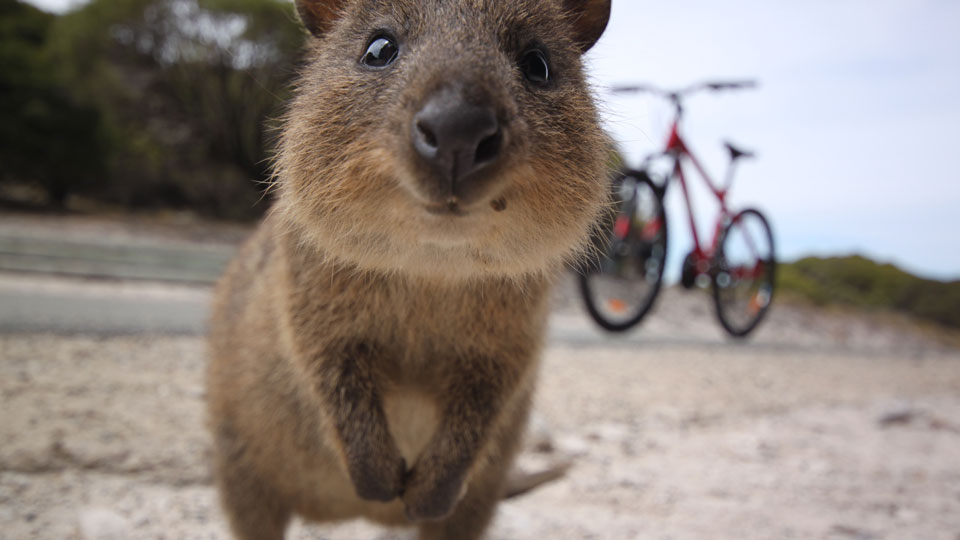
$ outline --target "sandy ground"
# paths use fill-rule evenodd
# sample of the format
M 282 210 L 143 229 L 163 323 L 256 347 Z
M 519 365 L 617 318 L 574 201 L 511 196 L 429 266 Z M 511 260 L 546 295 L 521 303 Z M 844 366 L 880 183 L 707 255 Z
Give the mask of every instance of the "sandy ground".
M 939 344 L 898 318 L 850 316 L 776 304 L 771 317 L 747 345 L 727 341 L 713 320 L 707 295 L 667 291 L 643 329 L 625 339 L 613 339 L 592 330 L 566 281 L 557 297 L 550 339 L 545 356 L 531 440 L 518 465 L 529 470 L 571 459 L 575 465 L 564 478 L 500 506 L 490 539 L 903 539 L 960 540 L 960 351 Z M 228 534 L 211 485 L 207 436 L 203 424 L 203 337 L 148 335 L 102 337 L 16 332 L 0 336 L 0 539 L 227 539 Z M 333 540 L 409 538 L 409 534 L 355 522 L 331 526 L 294 525 L 288 538 Z M 82 289 L 93 295 L 164 296 L 164 286 L 76 282 L 55 286 Z M 18 286 L 52 287 L 45 279 L 24 279 Z M 235 231 L 216 233 L 219 241 L 231 242 Z M 79 230 L 64 221 L 64 235 Z
M 568 458 L 576 463 L 566 478 L 502 505 L 490 539 L 577 538 L 730 538 L 960 539 L 960 355 L 936 347 L 896 353 L 850 347 L 809 351 L 800 348 L 659 342 L 647 347 L 552 345 L 546 350 L 534 429 L 541 448 L 548 438 L 550 450 L 527 450 L 519 464 L 530 469 Z M 102 338 L 30 334 L 0 336 L 0 397 L 4 417 L 0 429 L 0 538 L 227 538 L 227 533 L 209 480 L 207 439 L 202 419 L 204 344 L 200 337 L 137 336 Z M 358 522 L 336 527 L 310 527 L 297 523 L 289 537 L 337 539 L 394 538 L 392 534 Z

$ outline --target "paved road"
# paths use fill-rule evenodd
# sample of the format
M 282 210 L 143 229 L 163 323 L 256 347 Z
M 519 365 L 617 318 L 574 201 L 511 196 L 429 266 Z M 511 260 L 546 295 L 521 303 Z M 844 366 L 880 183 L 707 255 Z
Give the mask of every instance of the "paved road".
M 234 246 L 229 244 L 204 244 L 162 241 L 145 237 L 129 238 L 101 238 L 88 234 L 59 237 L 46 233 L 13 234 L 0 231 L 0 332 L 51 332 L 65 334 L 119 335 L 139 333 L 150 334 L 203 334 L 209 312 L 210 288 L 233 253 Z M 550 340 L 584 346 L 610 341 L 611 337 L 594 328 L 578 309 L 568 309 L 552 319 Z M 613 341 L 615 345 L 632 346 L 641 341 L 635 334 L 627 334 Z
M 203 332 L 208 313 L 210 284 L 219 276 L 234 250 L 233 245 L 162 241 L 146 238 L 99 238 L 89 234 L 59 237 L 48 234 L 13 234 L 0 232 L 0 332 L 47 332 L 107 335 L 138 333 L 171 334 L 198 334 Z
M 150 280 L 171 282 L 208 284 L 214 281 L 234 252 L 234 246 L 225 244 L 204 244 L 180 242 L 160 242 L 141 239 L 120 241 L 113 239 L 91 237 L 81 238 L 59 238 L 46 235 L 13 235 L 0 232 L 0 271 L 24 272 L 82 277 L 98 277 L 131 280 Z
M 202 334 L 205 330 L 211 291 L 210 287 L 170 283 L 121 282 L 8 273 L 0 273 L 0 332 L 50 332 L 66 334 L 118 335 L 139 333 L 150 334 Z M 610 338 L 590 327 L 582 315 L 567 313 L 555 315 L 551 325 L 551 339 L 574 345 L 596 343 Z M 629 334 L 616 342 L 625 345 L 636 342 L 639 338 Z
M 0 229 L 0 333 L 31 332 L 104 335 L 145 334 L 199 335 L 205 332 L 211 286 L 232 254 L 236 243 L 182 241 L 138 235 L 67 234 L 39 233 L 33 228 L 14 231 Z M 573 279 L 569 277 L 559 285 L 549 333 L 550 342 L 586 349 L 599 345 L 627 349 L 687 345 L 742 347 L 757 351 L 817 351 L 842 350 L 868 354 L 930 347 L 929 339 L 913 331 L 911 325 L 895 325 L 867 317 L 851 317 L 776 303 L 767 321 L 746 341 L 732 342 L 723 333 L 714 319 L 708 294 L 665 289 L 653 311 L 637 330 L 615 336 L 601 331 L 584 315 Z
M 200 335 L 204 333 L 209 312 L 211 286 L 166 282 L 124 281 L 67 277 L 52 275 L 0 272 L 0 333 L 43 332 L 108 336 L 135 334 Z M 688 333 L 658 330 L 634 332 L 613 336 L 598 329 L 577 309 L 556 310 L 551 319 L 549 342 L 587 348 L 601 343 L 614 348 L 630 348 L 642 345 L 707 344 L 723 342 L 723 338 L 715 332 L 695 337 Z
M 209 288 L 180 285 L 119 282 L 104 282 L 15 274 L 0 274 L 0 333 L 29 332 L 80 333 L 98 335 L 110 335 L 140 333 L 163 334 L 202 334 L 208 315 Z
M 901 333 L 891 328 L 877 328 L 864 321 L 832 318 L 826 315 L 805 316 L 789 306 L 780 306 L 757 332 L 747 341 L 733 341 L 724 335 L 712 317 L 708 295 L 667 290 L 663 292 L 656 309 L 640 327 L 624 334 L 609 334 L 596 327 L 580 307 L 571 284 L 569 280 L 560 284 L 550 322 L 548 343 L 580 349 L 585 355 L 599 347 L 611 350 L 657 350 L 675 347 L 714 347 L 762 354 L 838 352 L 866 356 L 877 352 L 908 351 L 932 346 L 923 336 L 909 331 Z M 79 334 L 108 337 L 135 334 L 164 335 L 201 335 L 205 333 L 212 286 L 186 283 L 108 280 L 19 273 L 0 272 L 0 334 L 29 333 Z

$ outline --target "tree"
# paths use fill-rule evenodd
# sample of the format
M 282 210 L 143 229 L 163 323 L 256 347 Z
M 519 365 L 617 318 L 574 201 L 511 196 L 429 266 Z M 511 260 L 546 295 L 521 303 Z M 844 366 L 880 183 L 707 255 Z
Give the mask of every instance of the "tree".
M 120 203 L 135 206 L 168 206 L 192 208 L 208 215 L 235 218 L 252 217 L 260 212 L 254 207 L 269 176 L 268 160 L 271 148 L 266 121 L 279 115 L 281 105 L 289 94 L 289 85 L 298 63 L 303 37 L 291 3 L 280 0 L 96 0 L 54 22 L 50 48 L 63 77 L 79 100 L 101 112 L 112 149 L 108 179 L 100 196 Z
M 36 184 L 45 189 L 52 205 L 62 208 L 68 194 L 95 183 L 104 172 L 105 159 L 99 115 L 94 108 L 78 105 L 59 81 L 45 49 L 53 16 L 15 0 L 0 0 L 0 119 L 0 164 L 0 182 Z

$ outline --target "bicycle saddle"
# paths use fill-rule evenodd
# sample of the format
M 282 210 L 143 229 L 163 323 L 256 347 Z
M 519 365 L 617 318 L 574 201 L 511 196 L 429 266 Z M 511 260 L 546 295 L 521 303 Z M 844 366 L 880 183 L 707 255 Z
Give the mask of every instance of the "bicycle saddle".
M 736 147 L 729 142 L 724 142 L 725 146 L 730 153 L 732 161 L 741 158 L 751 158 L 755 156 L 753 152 L 743 150 Z

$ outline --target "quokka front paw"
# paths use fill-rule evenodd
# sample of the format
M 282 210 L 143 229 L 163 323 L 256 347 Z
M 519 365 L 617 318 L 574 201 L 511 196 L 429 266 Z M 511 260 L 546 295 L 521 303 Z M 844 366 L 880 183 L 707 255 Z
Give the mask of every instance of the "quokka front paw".
M 367 456 L 361 459 L 350 460 L 349 467 L 349 474 L 359 497 L 366 500 L 388 502 L 400 497 L 403 493 L 406 470 L 406 463 L 403 457 L 396 451 L 395 455 L 383 456 Z
M 406 516 L 411 521 L 439 520 L 449 515 L 465 492 L 465 488 L 463 476 L 459 474 L 449 475 L 439 475 L 426 472 L 427 468 L 414 467 L 407 478 L 406 487 L 403 494 Z

